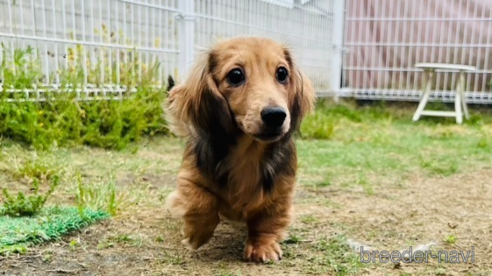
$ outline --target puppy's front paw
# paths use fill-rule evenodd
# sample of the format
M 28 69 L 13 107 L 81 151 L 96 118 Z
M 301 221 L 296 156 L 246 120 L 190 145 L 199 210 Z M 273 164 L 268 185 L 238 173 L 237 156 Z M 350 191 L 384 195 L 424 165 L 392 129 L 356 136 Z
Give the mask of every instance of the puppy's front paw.
M 187 248 L 192 250 L 196 250 L 209 241 L 213 234 L 213 231 L 210 231 L 206 232 L 196 232 L 192 234 L 190 232 L 187 236 L 185 233 L 185 239 L 184 239 L 180 242 L 187 247 Z
M 245 249 L 244 253 L 244 257 L 247 261 L 260 262 L 277 261 L 282 258 L 282 251 L 279 244 L 275 240 L 259 241 L 248 240 Z

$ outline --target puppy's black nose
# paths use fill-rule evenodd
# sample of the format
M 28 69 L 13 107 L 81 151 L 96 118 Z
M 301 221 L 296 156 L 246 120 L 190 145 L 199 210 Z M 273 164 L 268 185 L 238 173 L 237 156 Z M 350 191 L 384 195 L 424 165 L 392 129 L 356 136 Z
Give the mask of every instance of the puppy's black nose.
M 261 117 L 266 126 L 278 128 L 278 127 L 282 126 L 287 114 L 286 114 L 285 110 L 281 107 L 267 107 L 261 111 Z

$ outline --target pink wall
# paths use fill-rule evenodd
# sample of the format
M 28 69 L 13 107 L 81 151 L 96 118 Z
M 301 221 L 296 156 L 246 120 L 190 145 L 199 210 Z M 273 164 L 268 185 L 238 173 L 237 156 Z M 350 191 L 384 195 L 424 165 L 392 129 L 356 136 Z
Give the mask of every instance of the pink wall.
M 413 65 L 417 62 L 429 62 L 456 63 L 477 66 L 479 73 L 468 75 L 467 91 L 491 91 L 489 84 L 492 74 L 492 0 L 347 0 L 347 8 L 345 36 L 345 43 L 349 51 L 344 60 L 346 82 L 352 88 L 365 88 L 386 89 L 390 88 L 405 89 L 418 88 L 422 74 L 414 71 Z M 454 85 L 455 74 L 440 74 L 436 83 L 436 89 L 446 90 Z

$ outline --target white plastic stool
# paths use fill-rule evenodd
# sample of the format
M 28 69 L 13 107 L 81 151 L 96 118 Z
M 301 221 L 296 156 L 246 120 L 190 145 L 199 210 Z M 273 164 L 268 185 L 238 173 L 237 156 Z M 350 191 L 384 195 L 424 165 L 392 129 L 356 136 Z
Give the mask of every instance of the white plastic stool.
M 465 86 L 465 74 L 468 72 L 475 71 L 476 67 L 456 64 L 428 63 L 416 63 L 415 67 L 423 69 L 424 71 L 423 95 L 416 111 L 413 117 L 413 121 L 418 121 L 421 116 L 432 116 L 451 117 L 455 117 L 458 124 L 463 123 L 463 112 L 468 120 L 469 115 L 464 94 Z M 431 85 L 433 78 L 435 72 L 459 72 L 459 77 L 456 84 L 455 99 L 455 111 L 447 111 L 425 110 L 424 109 L 428 101 L 431 90 Z

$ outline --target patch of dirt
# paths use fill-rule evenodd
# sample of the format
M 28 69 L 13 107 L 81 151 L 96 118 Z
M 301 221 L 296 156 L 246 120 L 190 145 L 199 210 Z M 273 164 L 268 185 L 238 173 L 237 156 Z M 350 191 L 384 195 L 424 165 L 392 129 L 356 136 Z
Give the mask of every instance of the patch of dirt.
M 440 274 L 451 275 L 462 275 L 468 273 L 475 275 L 490 275 L 492 267 L 491 253 L 492 249 L 492 172 L 489 168 L 478 171 L 445 177 L 430 178 L 425 175 L 413 174 L 402 187 L 393 183 L 382 183 L 374 188 L 374 195 L 368 196 L 361 191 L 356 190 L 349 193 L 331 193 L 329 189 L 325 191 L 328 196 L 335 194 L 331 199 L 337 204 L 343 207 L 335 211 L 327 220 L 333 223 L 337 222 L 348 227 L 346 235 L 367 247 L 371 247 L 378 251 L 408 250 L 410 246 L 416 247 L 431 243 L 435 243 L 434 251 L 443 250 L 449 252 L 453 250 L 469 251 L 474 250 L 475 258 L 475 263 L 445 264 L 432 260 L 432 265 L 420 264 L 401 264 L 395 272 L 401 271 L 412 274 L 422 273 L 432 275 Z M 381 271 L 377 270 L 370 274 L 379 275 Z M 393 264 L 389 264 L 387 268 L 391 268 Z

